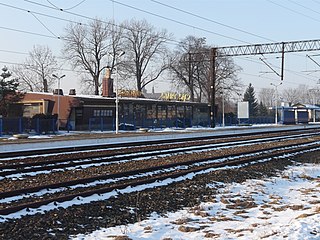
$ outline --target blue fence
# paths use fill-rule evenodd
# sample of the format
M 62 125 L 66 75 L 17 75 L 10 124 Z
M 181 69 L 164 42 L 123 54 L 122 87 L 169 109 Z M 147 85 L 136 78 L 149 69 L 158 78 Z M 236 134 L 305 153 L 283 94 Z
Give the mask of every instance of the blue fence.
M 0 137 L 4 134 L 29 133 L 33 132 L 37 134 L 56 133 L 57 131 L 57 119 L 45 119 L 37 118 L 33 119 L 25 118 L 0 118 Z M 142 121 L 138 121 L 131 119 L 119 118 L 119 130 L 133 130 L 141 128 L 155 129 L 162 128 L 175 128 L 198 127 L 210 127 L 210 119 L 198 121 L 193 121 L 189 118 L 179 118 L 157 119 L 143 119 Z M 99 117 L 97 118 L 90 118 L 87 124 L 84 125 L 83 130 L 94 131 L 115 131 L 115 119 Z M 238 119 L 235 117 L 225 117 L 225 126 L 231 126 L 241 124 L 263 124 L 274 123 L 274 117 L 259 117 L 247 119 Z M 67 123 L 63 130 L 74 130 L 68 120 Z M 216 126 L 222 126 L 222 118 L 216 118 Z
M 119 118 L 119 130 L 133 130 L 141 128 L 155 129 L 156 128 L 184 128 L 193 126 L 197 126 L 201 125 L 201 126 L 205 127 L 209 125 L 209 121 L 196 122 L 192 122 L 190 118 L 179 118 L 157 119 L 144 119 L 140 121 L 136 121 L 135 119 L 131 119 Z M 115 130 L 115 119 L 99 117 L 100 118 L 89 118 L 88 131 L 98 131 Z
M 189 118 L 179 118 L 157 119 L 145 119 L 142 121 L 136 121 L 133 119 L 119 118 L 119 130 L 133 130 L 141 128 L 155 129 L 172 128 L 200 127 L 210 127 L 210 119 L 199 121 L 193 121 Z M 113 119 L 100 117 L 98 118 L 90 118 L 88 128 L 89 131 L 115 131 L 115 120 Z M 246 119 L 238 119 L 235 117 L 225 117 L 225 126 L 233 126 L 241 124 L 267 124 L 274 123 L 275 119 L 272 117 L 258 117 Z M 222 126 L 222 118 L 216 118 L 216 126 Z
M 236 117 L 234 117 L 226 116 L 224 120 L 225 120 L 225 126 L 233 126 L 241 124 L 270 124 L 275 123 L 275 118 L 273 117 L 253 117 L 245 119 L 239 119 Z M 218 126 L 222 126 L 222 117 L 218 117 L 216 121 L 216 125 Z
M 9 134 L 26 133 L 33 132 L 37 134 L 55 133 L 57 130 L 57 124 L 55 119 L 43 119 L 37 118 L 33 119 L 25 118 L 0 118 L 0 137 L 4 134 Z

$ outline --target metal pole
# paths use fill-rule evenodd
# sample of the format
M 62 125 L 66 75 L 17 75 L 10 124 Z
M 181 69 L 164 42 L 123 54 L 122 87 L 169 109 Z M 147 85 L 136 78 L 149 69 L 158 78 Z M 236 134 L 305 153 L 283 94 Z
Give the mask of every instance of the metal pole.
M 285 79 L 284 78 L 284 59 L 285 47 L 285 43 L 282 43 L 282 53 L 281 68 L 281 80 Z
M 277 110 L 278 101 L 278 97 L 277 86 L 276 88 L 276 97 L 275 112 L 275 123 L 277 126 L 278 122 L 277 118 L 278 120 L 278 113 L 277 115 L 278 109 Z
M 279 83 L 280 84 L 276 85 L 272 83 L 270 84 L 275 87 L 276 96 L 274 97 L 276 98 L 275 101 L 275 123 L 277 126 L 278 122 L 278 107 L 277 109 L 278 101 L 278 94 L 277 87 L 281 85 L 282 83 L 283 82 Z
M 57 131 L 59 131 L 60 123 L 60 82 L 61 78 L 58 78 L 58 111 L 57 109 L 58 115 L 58 120 L 57 127 Z
M 211 54 L 210 58 L 211 62 L 210 67 L 210 75 L 211 79 L 210 88 L 210 95 L 211 101 L 209 105 L 210 107 L 210 124 L 211 128 L 215 128 L 215 89 L 216 75 L 216 71 L 215 67 L 216 63 L 215 64 L 216 56 L 216 48 L 212 48 L 211 50 Z
M 116 123 L 115 123 L 116 125 L 116 134 L 118 134 L 119 130 L 119 106 L 118 91 L 118 66 L 116 69 L 116 117 L 115 115 L 116 119 L 115 118 Z
M 315 93 L 313 96 L 313 108 L 314 106 L 313 113 L 313 121 L 315 124 L 316 120 L 316 115 L 315 117 L 316 113 L 315 106 L 315 100 L 316 102 L 315 97 Z
M 225 127 L 225 113 L 224 98 L 224 92 L 222 95 L 222 106 L 223 110 L 222 108 L 223 113 L 222 111 L 223 116 L 222 121 L 222 126 Z

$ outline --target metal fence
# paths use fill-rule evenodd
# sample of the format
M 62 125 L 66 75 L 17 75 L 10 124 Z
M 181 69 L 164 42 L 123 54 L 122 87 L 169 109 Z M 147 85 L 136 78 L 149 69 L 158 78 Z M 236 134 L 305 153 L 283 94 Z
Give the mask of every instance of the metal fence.
M 239 119 L 235 116 L 226 116 L 224 120 L 225 122 L 225 126 L 231 126 L 247 124 L 247 125 L 258 124 L 271 124 L 275 123 L 275 118 L 273 117 L 263 117 L 265 116 L 259 117 L 253 117 L 245 119 Z M 223 121 L 221 116 L 219 116 L 216 120 L 216 125 L 218 126 L 222 126 L 222 123 Z
M 36 118 L 32 119 L 28 118 L 0 118 L 0 137 L 4 134 L 8 134 L 25 133 L 34 132 L 37 134 L 56 133 L 57 129 L 56 119 L 46 119 Z
M 0 137 L 4 134 L 30 133 L 41 134 L 53 133 L 54 135 L 58 130 L 56 119 L 46 119 L 36 118 L 32 119 L 28 118 L 0 118 Z M 210 119 L 199 121 L 193 121 L 189 118 L 179 118 L 157 119 L 145 119 L 142 121 L 136 121 L 132 119 L 119 118 L 119 130 L 135 130 L 141 128 L 155 129 L 172 128 L 201 127 L 210 127 Z M 91 131 L 115 131 L 115 119 L 109 118 L 97 117 L 95 118 L 90 118 L 88 122 L 82 125 L 82 130 Z M 263 124 L 274 123 L 275 119 L 272 117 L 259 117 L 247 119 L 238 119 L 235 117 L 225 117 L 225 126 L 232 126 L 242 124 Z M 59 128 L 67 131 L 76 130 L 69 120 L 65 119 L 65 125 Z M 216 118 L 216 126 L 222 126 L 222 118 Z
M 194 121 L 192 122 L 190 118 L 178 118 L 156 119 L 145 119 L 142 121 L 136 121 L 135 119 L 131 119 L 119 118 L 119 130 L 135 130 L 141 128 L 155 129 L 158 128 L 162 129 L 165 128 L 183 128 L 195 126 L 200 126 L 205 127 L 209 126 L 210 120 L 200 122 Z M 89 118 L 88 129 L 90 131 L 102 131 L 115 130 L 115 119 L 105 118 L 101 117 L 95 118 Z

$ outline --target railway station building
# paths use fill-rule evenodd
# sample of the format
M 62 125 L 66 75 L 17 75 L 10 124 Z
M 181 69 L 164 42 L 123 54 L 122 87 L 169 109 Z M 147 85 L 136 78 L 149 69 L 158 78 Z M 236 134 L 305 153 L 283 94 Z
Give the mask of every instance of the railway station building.
M 71 89 L 68 94 L 64 94 L 62 89 L 55 89 L 53 93 L 33 92 L 25 93 L 24 97 L 20 102 L 16 104 L 15 108 L 20 110 L 15 112 L 15 117 L 31 118 L 38 114 L 50 115 L 57 114 L 58 124 L 61 129 L 78 130 L 115 130 L 116 106 L 116 95 L 113 86 L 113 81 L 110 77 L 110 73 L 107 72 L 102 81 L 102 95 L 77 95 L 75 89 Z M 207 103 L 190 102 L 188 95 L 172 93 L 154 94 L 141 93 L 131 90 L 120 90 L 118 93 L 118 103 L 119 129 L 127 129 L 169 127 L 189 127 L 198 125 L 205 126 L 209 126 L 209 108 Z
M 115 126 L 116 105 L 114 97 L 80 95 L 76 95 L 74 90 L 71 90 L 68 95 L 64 95 L 60 89 L 59 94 L 53 93 L 36 93 L 34 92 L 26 93 L 23 100 L 18 104 L 22 106 L 20 116 L 24 117 L 31 118 L 37 114 L 44 114 L 48 115 L 55 114 L 59 115 L 58 119 L 62 128 L 69 128 L 73 130 L 85 130 L 100 129 L 102 125 L 105 130 L 112 130 Z M 146 128 L 169 127 L 189 127 L 197 125 L 207 126 L 209 119 L 209 109 L 207 104 L 184 101 L 175 99 L 168 100 L 147 98 L 125 97 L 119 97 L 119 119 L 120 127 L 124 128 Z M 58 101 L 60 106 L 58 108 Z

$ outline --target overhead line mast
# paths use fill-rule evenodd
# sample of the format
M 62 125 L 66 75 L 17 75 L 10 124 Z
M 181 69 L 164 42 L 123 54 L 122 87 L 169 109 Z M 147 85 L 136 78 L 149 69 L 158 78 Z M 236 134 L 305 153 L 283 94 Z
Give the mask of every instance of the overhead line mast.
M 233 56 L 258 55 L 263 54 L 270 54 L 281 53 L 282 57 L 281 66 L 281 72 L 280 77 L 282 82 L 284 75 L 284 54 L 287 53 L 292 52 L 315 51 L 320 50 L 320 39 L 315 40 L 294 41 L 288 42 L 284 42 L 261 44 L 241 45 L 237 46 L 217 47 L 211 49 L 210 58 L 210 84 L 211 88 L 210 99 L 209 105 L 210 107 L 210 125 L 213 129 L 215 126 L 215 93 L 216 71 L 216 57 Z

